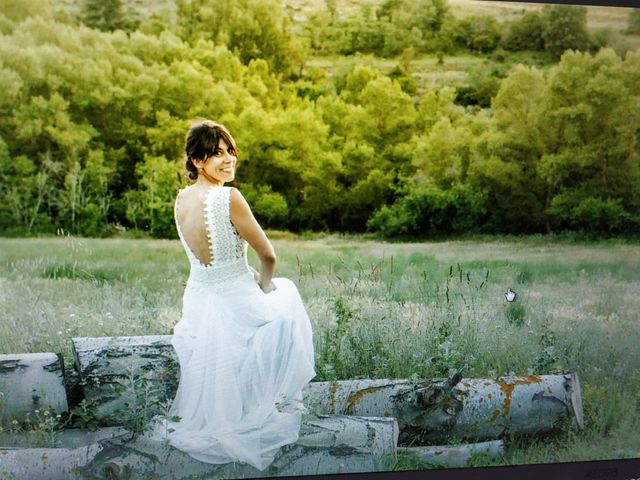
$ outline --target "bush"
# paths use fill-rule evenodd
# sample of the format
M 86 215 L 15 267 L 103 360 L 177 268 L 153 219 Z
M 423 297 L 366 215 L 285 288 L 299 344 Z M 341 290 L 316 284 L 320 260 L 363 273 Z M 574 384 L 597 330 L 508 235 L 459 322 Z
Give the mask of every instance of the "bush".
M 640 9 L 635 8 L 629 14 L 628 21 L 627 34 L 640 34 Z
M 456 29 L 456 38 L 457 42 L 471 50 L 483 53 L 487 53 L 496 49 L 501 39 L 501 32 L 495 17 L 488 15 L 475 15 L 470 17 L 460 20 Z
M 240 188 L 259 221 L 262 221 L 271 228 L 278 228 L 283 226 L 287 219 L 289 211 L 286 199 L 279 193 L 273 192 L 270 186 L 266 185 L 257 186 L 247 185 Z
M 621 199 L 603 199 L 590 197 L 583 200 L 571 210 L 569 217 L 572 226 L 579 229 L 610 233 L 622 230 L 624 226 L 630 218 L 629 213 L 623 208 Z
M 554 197 L 549 208 L 548 213 L 558 228 L 565 228 L 576 229 L 592 233 L 616 233 L 624 231 L 633 217 L 622 207 L 622 200 L 610 198 L 604 199 L 591 196 L 580 199 L 578 194 L 568 192 Z
M 498 76 L 502 73 L 495 70 L 489 71 L 485 69 L 477 69 L 470 72 L 469 77 L 471 82 L 468 86 L 457 89 L 456 94 L 456 103 L 462 105 L 478 105 L 484 108 L 490 107 L 492 98 L 497 94 L 499 89 L 501 80 Z
M 384 206 L 373 214 L 367 224 L 369 228 L 378 232 L 385 237 L 401 237 L 417 235 L 432 235 L 469 232 L 477 229 L 486 210 L 486 197 L 483 193 L 474 190 L 465 185 L 456 185 L 447 191 L 432 186 L 422 187 L 410 193 L 391 206 Z
M 536 11 L 531 11 L 526 13 L 520 18 L 510 23 L 508 31 L 503 39 L 502 44 L 506 50 L 517 51 L 525 50 L 540 51 L 544 50 L 544 42 L 543 38 L 544 26 L 544 21 L 541 15 Z
M 585 51 L 589 49 L 591 42 L 587 29 L 587 25 L 586 16 L 587 12 L 586 7 L 582 7 L 567 5 L 555 5 L 545 7 L 544 12 L 544 20 L 545 27 L 542 35 L 544 43 L 544 48 L 557 58 L 560 58 L 564 51 L 570 49 L 574 50 Z

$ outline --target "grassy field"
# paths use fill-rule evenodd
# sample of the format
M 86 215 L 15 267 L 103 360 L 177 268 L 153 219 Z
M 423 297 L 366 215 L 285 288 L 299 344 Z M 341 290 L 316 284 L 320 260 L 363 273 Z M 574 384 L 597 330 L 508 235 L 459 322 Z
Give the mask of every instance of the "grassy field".
M 573 368 L 581 379 L 586 423 L 585 431 L 570 430 L 554 439 L 511 443 L 505 458 L 480 464 L 511 464 L 632 457 L 640 456 L 640 326 L 640 245 L 618 241 L 576 244 L 539 237 L 402 244 L 332 236 L 308 240 L 284 238 L 274 240 L 279 260 L 278 273 L 297 282 L 313 323 L 318 380 L 350 378 L 436 377 L 446 375 L 451 368 L 464 368 L 465 377 L 512 373 L 551 373 Z M 182 294 L 189 266 L 178 240 L 85 239 L 69 237 L 0 240 L 0 353 L 51 351 L 63 353 L 66 363 L 71 363 L 70 337 L 76 336 L 169 334 L 180 316 Z M 504 293 L 509 286 L 519 295 L 514 303 L 505 302 Z
M 541 10 L 545 4 L 540 3 L 476 0 L 447 0 L 451 10 L 457 17 L 464 17 L 474 15 L 493 15 L 500 21 L 514 20 L 527 11 Z M 631 8 L 596 6 L 589 6 L 587 15 L 588 27 L 593 30 L 609 27 L 615 29 L 625 25 Z M 283 0 L 283 4 L 294 21 L 303 22 L 316 12 L 326 10 L 326 0 Z M 369 4 L 375 7 L 382 4 L 385 0 L 336 0 L 333 2 L 339 16 L 347 16 L 358 14 L 363 4 Z

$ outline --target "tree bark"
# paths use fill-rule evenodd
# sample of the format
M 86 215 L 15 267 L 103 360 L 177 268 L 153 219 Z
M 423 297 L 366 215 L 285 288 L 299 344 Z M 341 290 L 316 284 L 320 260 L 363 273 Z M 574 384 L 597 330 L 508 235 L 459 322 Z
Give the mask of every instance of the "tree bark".
M 416 447 L 398 447 L 398 454 L 415 454 L 422 462 L 449 468 L 454 468 L 468 466 L 468 462 L 474 454 L 484 454 L 494 458 L 504 454 L 505 448 L 503 440 L 494 440 L 485 442 L 457 445 L 422 446 Z
M 67 412 L 68 406 L 63 373 L 64 369 L 62 356 L 54 353 L 25 353 L 21 354 L 10 354 L 0 355 L 0 392 L 2 392 L 2 423 L 6 424 L 14 419 L 20 421 L 24 420 L 30 411 L 32 416 L 35 410 L 49 410 L 53 417 L 58 413 Z
M 163 479 L 188 478 L 204 476 L 208 478 L 231 478 L 287 476 L 378 471 L 389 465 L 396 454 L 398 427 L 395 419 L 340 416 L 309 416 L 303 419 L 298 441 L 282 447 L 269 467 L 262 472 L 246 464 L 232 463 L 215 465 L 197 461 L 187 454 L 172 447 L 163 441 L 142 436 L 128 442 L 128 434 L 112 438 L 98 434 L 99 441 L 87 445 L 71 448 L 0 449 L 3 472 L 10 473 L 13 480 L 30 480 L 43 477 L 49 480 L 65 480 L 69 478 L 150 478 Z
M 421 380 L 414 383 L 404 379 L 354 380 L 327 382 L 313 382 L 308 385 L 304 393 L 305 404 L 314 412 L 321 412 L 352 415 L 394 417 L 398 419 L 400 430 L 400 442 L 426 445 L 444 441 L 450 436 L 475 441 L 498 438 L 512 434 L 530 435 L 555 432 L 565 427 L 567 421 L 575 421 L 579 427 L 583 427 L 583 416 L 578 377 L 574 372 L 555 375 L 504 376 L 497 378 L 477 378 L 463 379 L 457 374 L 448 379 Z
M 575 421 L 582 429 L 583 417 L 578 374 L 569 372 L 564 374 L 511 376 L 463 379 L 458 372 L 449 379 L 424 379 L 414 383 L 406 379 L 370 379 L 326 382 L 311 382 L 303 392 L 304 401 L 308 408 L 315 413 L 397 418 L 400 428 L 400 443 L 427 445 L 442 442 L 451 436 L 472 441 L 493 439 L 512 434 L 530 435 L 555 432 L 566 427 L 566 422 Z M 126 377 L 127 369 L 132 368 L 156 387 L 161 399 L 172 400 L 176 388 L 179 372 L 174 350 L 169 342 L 171 336 L 145 336 L 147 337 L 72 338 L 76 366 L 84 383 L 83 388 L 85 396 L 95 402 L 104 425 L 118 425 L 118 419 L 109 415 L 127 399 L 118 397 L 114 387 Z
M 75 366 L 84 398 L 92 402 L 96 409 L 96 415 L 104 426 L 111 425 L 118 425 L 118 419 L 113 417 L 113 413 L 124 405 L 129 398 L 120 393 L 128 376 L 132 375 L 145 381 L 153 388 L 160 401 L 172 400 L 175 394 L 179 377 L 179 363 L 171 342 L 171 335 L 154 335 L 149 336 L 115 337 L 80 337 L 72 338 L 72 350 Z

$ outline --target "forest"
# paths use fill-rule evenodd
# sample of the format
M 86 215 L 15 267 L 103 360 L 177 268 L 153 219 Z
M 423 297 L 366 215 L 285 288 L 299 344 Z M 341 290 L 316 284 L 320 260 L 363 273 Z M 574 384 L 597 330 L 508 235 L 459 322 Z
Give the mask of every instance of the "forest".
M 445 0 L 383 0 L 361 4 L 357 13 L 339 14 L 335 0 L 327 0 L 303 21 L 296 21 L 279 0 L 177 0 L 167 8 L 136 15 L 123 0 L 81 0 L 74 2 L 0 0 L 0 233 L 4 236 L 39 236 L 65 232 L 90 238 L 134 234 L 174 239 L 173 204 L 177 190 L 188 184 L 184 161 L 184 138 L 191 120 L 210 117 L 226 125 L 237 140 L 239 159 L 236 182 L 262 224 L 270 229 L 297 232 L 370 233 L 385 238 L 423 239 L 472 233 L 523 234 L 573 231 L 605 236 L 640 233 L 640 48 L 612 47 L 609 33 L 587 29 L 587 6 L 548 5 L 507 20 L 484 14 L 459 17 Z M 459 58 L 477 59 L 465 85 L 424 86 L 416 80 L 416 64 L 423 58 L 442 66 Z M 640 38 L 640 11 L 632 10 L 622 28 L 628 38 Z M 322 69 L 314 59 L 326 59 L 336 68 Z M 387 70 L 377 67 L 379 59 L 393 63 Z

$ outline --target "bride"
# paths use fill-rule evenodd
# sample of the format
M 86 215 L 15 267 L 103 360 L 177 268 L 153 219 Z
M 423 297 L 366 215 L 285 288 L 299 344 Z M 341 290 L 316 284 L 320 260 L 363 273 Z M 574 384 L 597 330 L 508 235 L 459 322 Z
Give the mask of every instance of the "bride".
M 186 136 L 186 167 L 195 183 L 179 191 L 175 204 L 175 221 L 180 240 L 192 267 L 183 296 L 182 318 L 175 326 L 171 342 L 177 354 L 180 366 L 179 385 L 168 415 L 173 421 L 164 421 L 169 443 L 200 461 L 211 463 L 245 462 L 262 471 L 270 464 L 281 446 L 295 442 L 298 438 L 304 406 L 302 402 L 302 389 L 316 374 L 310 321 L 295 284 L 286 278 L 273 278 L 276 262 L 274 249 L 239 190 L 224 185 L 234 180 L 237 160 L 236 142 L 224 126 L 209 120 L 193 123 Z M 255 250 L 260 260 L 259 272 L 247 264 L 247 243 Z

